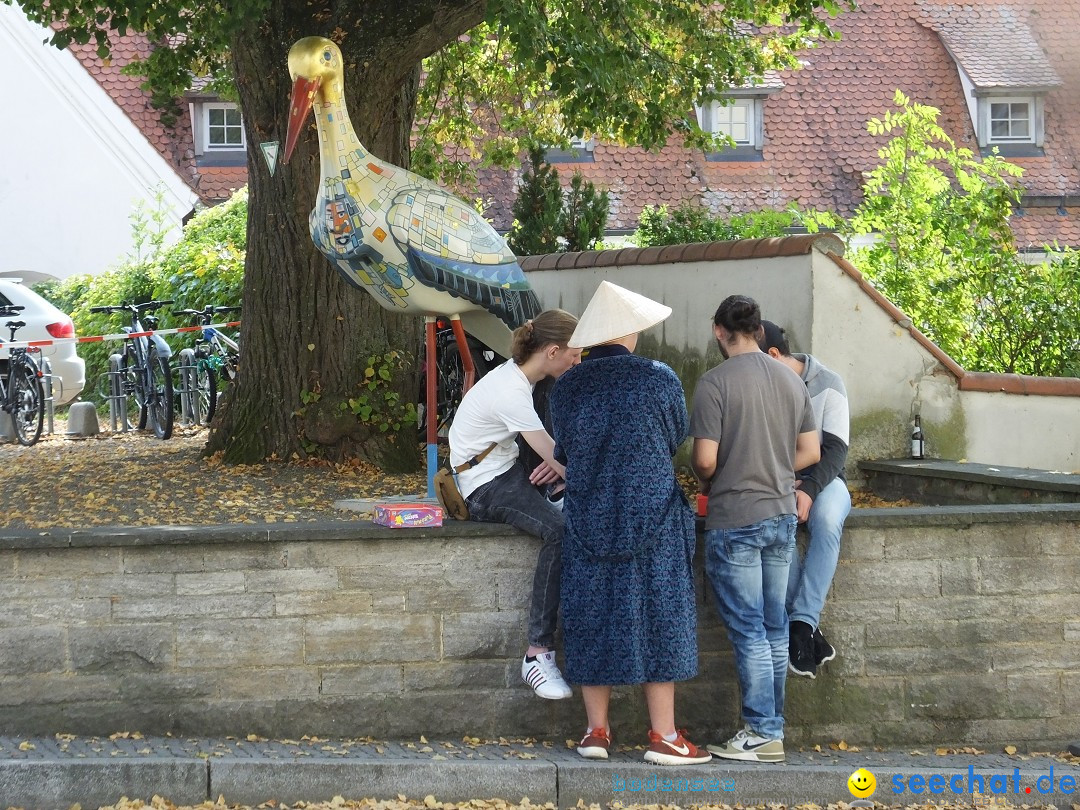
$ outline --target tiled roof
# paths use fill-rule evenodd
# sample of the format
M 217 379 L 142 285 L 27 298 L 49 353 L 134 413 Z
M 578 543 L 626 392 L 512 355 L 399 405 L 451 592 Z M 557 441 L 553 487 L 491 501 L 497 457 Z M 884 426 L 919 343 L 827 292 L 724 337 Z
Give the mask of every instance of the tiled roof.
M 973 5 L 922 3 L 920 17 L 926 25 L 938 33 L 951 54 L 963 68 L 976 88 L 1047 88 L 1061 86 L 1061 80 L 1054 70 L 1028 24 L 1029 9 L 1003 5 L 977 7 Z
M 574 164 L 558 168 L 567 181 L 575 169 L 614 192 L 610 227 L 633 229 L 644 205 L 675 204 L 686 199 L 704 204 L 717 213 L 753 211 L 765 207 L 782 208 L 791 203 L 850 214 L 858 202 L 863 173 L 877 164 L 877 149 L 886 141 L 866 133 L 865 121 L 890 109 L 897 87 L 913 98 L 941 109 L 943 120 L 954 122 L 953 135 L 959 144 L 975 149 L 974 133 L 955 67 L 937 35 L 917 22 L 912 0 L 868 0 L 858 11 L 842 14 L 834 21 L 843 38 L 803 54 L 803 69 L 783 73 L 784 88 L 764 100 L 765 141 L 761 161 L 707 162 L 705 155 L 674 142 L 659 153 L 597 146 L 594 164 Z M 514 184 L 484 175 L 483 196 L 503 203 L 490 212 L 499 228 L 510 223 L 499 216 L 513 200 Z
M 210 205 L 225 201 L 238 189 L 247 184 L 247 166 L 232 166 L 222 167 L 204 166 L 199 168 L 200 177 L 197 192 L 202 200 Z
M 151 51 L 151 45 L 144 36 L 135 34 L 120 36 L 114 34 L 111 38 L 112 59 L 107 64 L 97 55 L 95 44 L 72 44 L 68 47 L 84 67 L 102 86 L 113 100 L 119 105 L 152 145 L 191 187 L 196 188 L 198 176 L 195 161 L 192 127 L 186 103 L 181 105 L 180 113 L 174 127 L 165 127 L 160 120 L 160 112 L 152 106 L 150 93 L 140 87 L 140 77 L 124 75 L 120 70 L 137 58 L 145 58 Z
M 892 108 L 895 89 L 941 111 L 940 121 L 958 145 L 976 150 L 975 133 L 957 68 L 944 42 L 986 82 L 1000 52 L 1012 60 L 1013 82 L 1056 79 L 1061 83 L 1045 95 L 1045 140 L 1042 157 L 1008 158 L 1026 170 L 1022 182 L 1029 196 L 1051 198 L 1080 195 L 1080 53 L 1074 41 L 1080 28 L 1080 3 L 1073 0 L 866 0 L 857 11 L 842 14 L 832 21 L 843 37 L 802 54 L 803 68 L 768 77 L 767 87 L 784 86 L 763 100 L 765 141 L 759 161 L 719 162 L 673 138 L 665 148 L 654 152 L 599 143 L 593 152 L 594 162 L 556 165 L 563 183 L 568 184 L 575 170 L 610 193 L 609 229 L 635 229 L 644 205 L 676 205 L 688 200 L 725 214 L 784 207 L 791 203 L 850 215 L 860 201 L 863 175 L 879 163 L 877 151 L 888 138 L 868 135 L 865 122 Z M 119 49 L 111 68 L 103 68 L 88 47 L 80 58 L 124 107 L 163 154 L 176 154 L 137 80 L 119 75 L 118 67 L 128 61 Z M 1055 241 L 1080 247 L 1080 210 L 1028 207 L 1015 223 L 1021 247 Z M 483 198 L 486 214 L 501 231 L 509 228 L 521 170 L 481 169 L 478 186 L 463 196 Z M 206 178 L 194 185 L 206 201 L 221 199 L 242 181 L 237 169 L 200 169 Z M 187 110 L 179 126 L 187 129 L 187 152 L 174 162 L 195 177 Z M 992 45 L 983 45 L 987 30 L 995 33 Z
M 849 216 L 860 200 L 863 175 L 879 163 L 877 151 L 888 138 L 868 135 L 865 122 L 893 108 L 893 93 L 898 88 L 914 100 L 940 109 L 942 122 L 957 145 L 977 151 L 975 132 L 955 63 L 930 23 L 946 16 L 1024 20 L 1025 43 L 1033 37 L 1045 47 L 1044 60 L 1063 84 L 1046 95 L 1044 156 L 1010 159 L 1025 169 L 1023 182 L 1030 195 L 1051 196 L 1080 193 L 1080 53 L 1070 40 L 1080 28 L 1080 3 L 1051 0 L 969 0 L 963 7 L 931 0 L 868 0 L 857 11 L 842 14 L 834 21 L 843 38 L 803 54 L 803 69 L 782 74 L 784 88 L 764 100 L 765 141 L 761 161 L 714 162 L 674 141 L 657 153 L 598 144 L 592 163 L 558 165 L 561 179 L 567 184 L 575 170 L 612 193 L 610 229 L 635 229 L 643 206 L 695 201 L 718 213 L 738 213 L 798 203 L 799 207 L 829 209 Z M 1080 245 L 1080 212 L 1070 208 L 1066 217 L 1031 214 L 1020 227 L 1021 244 L 1041 244 L 1055 239 L 1064 244 Z M 481 195 L 492 203 L 486 212 L 500 229 L 508 228 L 519 173 L 481 172 Z
M 1056 240 L 1061 245 L 1080 246 L 1080 208 L 1024 208 L 1021 214 L 1013 216 L 1010 221 L 1010 226 L 1015 236 L 1017 247 L 1021 249 L 1039 248 Z

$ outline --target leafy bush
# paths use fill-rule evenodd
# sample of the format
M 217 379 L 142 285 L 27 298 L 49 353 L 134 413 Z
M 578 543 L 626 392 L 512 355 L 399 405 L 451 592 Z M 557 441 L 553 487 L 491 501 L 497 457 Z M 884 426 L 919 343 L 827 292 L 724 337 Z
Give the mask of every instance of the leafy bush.
M 246 243 L 247 190 L 240 190 L 226 203 L 200 212 L 186 225 L 182 238 L 171 247 L 162 248 L 157 244 L 148 256 L 132 258 L 119 267 L 97 276 L 74 276 L 60 282 L 50 281 L 35 286 L 35 291 L 72 316 L 78 334 L 83 336 L 117 333 L 130 322 L 124 313 L 106 314 L 89 312 L 92 307 L 132 302 L 139 303 L 155 299 L 172 299 L 174 306 L 158 311 L 160 329 L 190 325 L 190 318 L 171 315 L 171 309 L 200 308 L 208 304 L 235 306 L 240 304 Z M 78 352 L 86 363 L 86 396 L 101 397 L 103 375 L 108 371 L 108 356 L 120 350 L 120 342 L 79 344 Z M 175 352 L 192 342 L 195 336 L 165 336 Z M 138 228 L 139 212 L 133 215 L 134 229 Z
M 733 215 L 727 218 L 714 215 L 708 208 L 685 201 L 672 211 L 666 206 L 643 208 L 639 220 L 639 226 L 634 235 L 634 242 L 641 247 L 783 236 L 788 228 L 799 220 L 797 213 L 790 210 L 780 211 L 766 210 Z
M 1055 376 L 1076 373 L 1080 342 L 1080 268 L 1075 251 L 1065 251 L 1059 259 L 1034 265 L 1021 261 L 1008 221 L 1022 193 L 1015 180 L 1023 171 L 995 154 L 982 158 L 956 145 L 937 123 L 939 110 L 913 102 L 897 90 L 894 101 L 898 108 L 868 122 L 870 134 L 897 133 L 878 153 L 883 162 L 871 172 L 864 187 L 864 199 L 850 225 L 858 233 L 879 233 L 879 241 L 852 254 L 851 261 L 931 339 L 968 370 Z

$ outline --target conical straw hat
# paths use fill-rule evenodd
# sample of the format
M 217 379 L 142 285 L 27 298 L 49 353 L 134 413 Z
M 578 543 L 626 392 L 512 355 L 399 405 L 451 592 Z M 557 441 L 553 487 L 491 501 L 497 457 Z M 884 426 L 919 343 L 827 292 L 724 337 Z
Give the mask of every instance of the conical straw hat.
M 579 321 L 575 330 L 567 345 L 573 348 L 584 348 L 609 342 L 647 329 L 665 320 L 672 312 L 671 308 L 644 296 L 603 280 L 592 297 Z

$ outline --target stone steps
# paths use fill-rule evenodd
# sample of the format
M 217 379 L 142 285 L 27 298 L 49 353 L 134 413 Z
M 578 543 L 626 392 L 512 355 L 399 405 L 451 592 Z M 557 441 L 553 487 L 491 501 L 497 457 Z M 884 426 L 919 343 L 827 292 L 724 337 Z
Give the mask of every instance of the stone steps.
M 1044 504 L 1080 502 L 1080 473 L 1001 466 L 933 459 L 889 459 L 859 462 L 859 467 L 873 492 L 883 498 L 892 499 L 905 498 L 922 504 L 937 505 L 1000 504 Z

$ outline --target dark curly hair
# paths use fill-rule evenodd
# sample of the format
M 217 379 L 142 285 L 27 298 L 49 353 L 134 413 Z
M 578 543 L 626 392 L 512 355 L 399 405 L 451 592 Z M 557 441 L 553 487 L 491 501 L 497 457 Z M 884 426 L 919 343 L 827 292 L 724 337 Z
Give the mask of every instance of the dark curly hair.
M 741 333 L 756 339 L 762 326 L 761 311 L 756 301 L 748 296 L 740 295 L 730 295 L 719 306 L 714 317 L 714 324 L 722 327 L 730 333 Z

